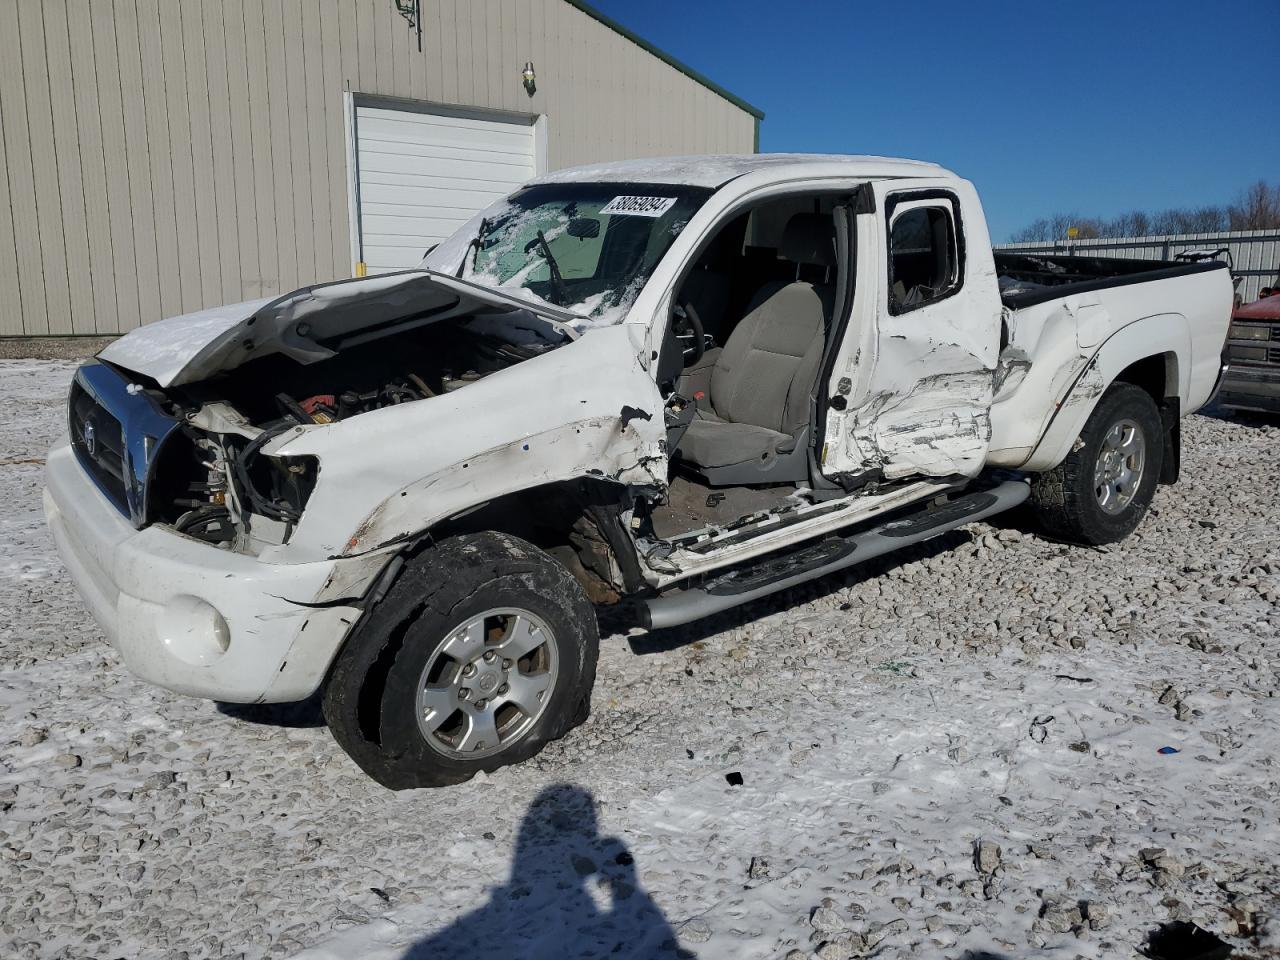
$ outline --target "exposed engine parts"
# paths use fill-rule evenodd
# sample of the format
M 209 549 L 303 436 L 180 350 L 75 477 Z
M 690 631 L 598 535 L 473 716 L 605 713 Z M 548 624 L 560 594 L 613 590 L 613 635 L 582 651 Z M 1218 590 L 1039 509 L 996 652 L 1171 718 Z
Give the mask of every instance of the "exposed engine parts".
M 388 336 L 345 349 L 330 359 L 304 365 L 280 355 L 259 359 L 215 380 L 194 387 L 189 391 L 192 402 L 221 398 L 252 423 L 265 429 L 278 418 L 306 426 L 336 422 L 381 409 L 451 393 L 491 374 L 554 349 L 555 343 L 524 344 L 472 329 L 464 322 L 444 321 L 438 324 Z
M 197 438 L 194 443 L 206 472 L 206 479 L 188 484 L 191 494 L 203 494 L 203 501 L 194 497 L 181 503 L 191 508 L 176 520 L 174 525 L 179 531 L 212 542 L 230 542 L 234 537 L 235 531 L 227 505 L 228 474 L 221 449 L 207 438 Z
M 329 360 L 303 366 L 281 355 L 253 361 L 232 373 L 185 390 L 174 409 L 192 414 L 208 401 L 223 405 L 260 432 L 205 432 L 189 425 L 168 447 L 163 475 L 172 480 L 156 488 L 155 513 L 185 534 L 214 543 L 231 543 L 239 536 L 266 536 L 271 522 L 278 525 L 269 538 L 287 541 L 314 487 L 320 466 L 314 457 L 266 457 L 261 451 L 274 439 L 295 428 L 332 424 L 374 411 L 449 394 L 498 371 L 555 348 L 551 343 L 524 344 L 472 329 L 465 323 L 445 321 L 436 326 L 387 336 L 346 350 Z
M 407 402 L 425 399 L 437 395 L 420 377 L 411 373 L 407 379 L 390 382 L 377 389 L 364 391 L 346 390 L 338 394 L 326 393 L 317 394 L 298 401 L 286 393 L 276 394 L 276 401 L 283 416 L 301 424 L 315 423 L 320 424 L 336 422 L 358 414 Z
M 234 539 L 235 531 L 229 506 L 229 471 L 222 446 L 193 429 L 181 429 L 170 440 L 163 450 L 162 472 L 157 469 L 150 493 L 150 510 L 157 519 L 168 520 L 180 532 L 213 543 L 229 543 Z

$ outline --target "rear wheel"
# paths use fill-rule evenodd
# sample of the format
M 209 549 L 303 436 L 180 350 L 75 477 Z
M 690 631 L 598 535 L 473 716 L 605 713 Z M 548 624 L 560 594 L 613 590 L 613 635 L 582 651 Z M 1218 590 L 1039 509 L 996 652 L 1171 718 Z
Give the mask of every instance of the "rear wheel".
M 1135 385 L 1119 383 L 1108 390 L 1086 423 L 1073 450 L 1059 466 L 1037 477 L 1032 487 L 1032 502 L 1041 525 L 1053 536 L 1079 543 L 1095 545 L 1120 541 L 1135 529 L 1150 506 L 1161 472 L 1164 446 L 1160 413 L 1150 395 Z
M 345 646 L 331 672 L 324 694 L 325 717 L 336 740 L 368 774 L 392 789 L 446 785 L 465 781 L 477 773 L 526 759 L 585 719 L 597 660 L 598 636 L 594 612 L 580 585 L 565 568 L 532 544 L 504 534 L 488 532 L 450 539 L 415 558 Z

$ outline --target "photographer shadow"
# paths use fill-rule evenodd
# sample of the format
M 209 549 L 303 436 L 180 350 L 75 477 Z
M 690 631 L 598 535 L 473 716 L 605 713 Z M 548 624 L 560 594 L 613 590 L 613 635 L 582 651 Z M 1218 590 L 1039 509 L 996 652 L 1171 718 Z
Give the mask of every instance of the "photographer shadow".
M 523 960 L 568 960 L 572 958 L 647 958 L 695 956 L 678 947 L 673 929 L 638 881 L 634 860 L 624 844 L 616 838 L 599 836 L 594 798 L 586 789 L 561 783 L 542 790 L 526 812 L 518 834 L 510 881 L 492 890 L 487 903 L 416 944 L 403 956 L 417 960 L 461 957 L 502 957 Z

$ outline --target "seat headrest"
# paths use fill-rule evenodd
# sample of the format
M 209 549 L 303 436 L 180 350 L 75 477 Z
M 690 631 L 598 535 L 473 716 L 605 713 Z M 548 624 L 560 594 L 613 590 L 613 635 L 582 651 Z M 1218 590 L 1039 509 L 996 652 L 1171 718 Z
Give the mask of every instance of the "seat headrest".
M 827 267 L 836 265 L 834 223 L 831 214 L 811 213 L 799 213 L 792 216 L 786 223 L 779 246 L 779 257 L 794 263 L 819 265 Z

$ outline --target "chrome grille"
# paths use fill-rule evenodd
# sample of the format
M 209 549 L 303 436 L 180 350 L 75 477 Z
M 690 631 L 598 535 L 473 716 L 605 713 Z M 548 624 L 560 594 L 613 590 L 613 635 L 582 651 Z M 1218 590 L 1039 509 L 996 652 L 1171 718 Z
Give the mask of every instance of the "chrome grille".
M 106 364 L 92 362 L 82 366 L 76 373 L 69 396 L 69 429 L 72 447 L 80 464 L 104 495 L 138 528 L 147 524 L 147 489 L 153 463 L 162 443 L 177 426 L 177 421 L 160 409 L 157 403 L 140 387 L 132 384 L 123 374 Z
M 73 382 L 70 397 L 70 435 L 73 447 L 81 464 L 122 513 L 129 515 L 123 431 L 119 421 L 101 405 L 80 382 Z

